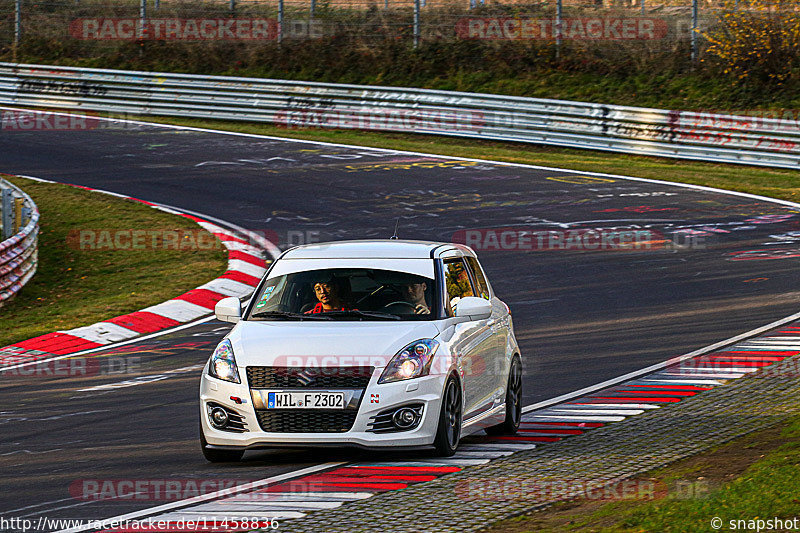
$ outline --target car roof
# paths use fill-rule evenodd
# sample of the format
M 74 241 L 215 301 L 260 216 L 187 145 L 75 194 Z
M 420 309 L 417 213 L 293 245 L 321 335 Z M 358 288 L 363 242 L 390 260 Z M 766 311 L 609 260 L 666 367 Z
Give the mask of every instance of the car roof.
M 468 247 L 457 244 L 427 241 L 388 239 L 337 241 L 304 245 L 292 248 L 283 255 L 281 259 L 329 259 L 334 258 L 351 259 L 362 258 L 377 259 L 381 258 L 392 259 L 432 259 L 434 250 L 439 249 L 460 249 L 468 255 L 474 255 Z

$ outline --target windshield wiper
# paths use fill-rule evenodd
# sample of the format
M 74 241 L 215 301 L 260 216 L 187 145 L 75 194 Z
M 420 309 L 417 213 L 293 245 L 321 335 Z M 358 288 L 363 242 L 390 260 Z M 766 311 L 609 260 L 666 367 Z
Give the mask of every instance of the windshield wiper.
M 279 311 L 262 311 L 260 312 L 256 312 L 250 315 L 250 318 L 280 318 L 302 320 L 330 320 L 332 319 L 321 314 L 307 314 Z
M 332 317 L 357 317 L 379 319 L 402 320 L 399 316 L 389 313 L 374 311 L 346 310 L 340 311 L 332 311 L 324 313 L 326 315 Z

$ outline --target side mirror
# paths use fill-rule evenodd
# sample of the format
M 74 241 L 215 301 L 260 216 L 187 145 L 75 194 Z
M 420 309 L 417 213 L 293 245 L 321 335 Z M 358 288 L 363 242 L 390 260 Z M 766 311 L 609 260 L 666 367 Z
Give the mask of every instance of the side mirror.
M 489 318 L 492 312 L 492 306 L 491 302 L 482 298 L 474 297 L 464 297 L 459 300 L 454 309 L 455 315 L 457 317 L 465 318 L 469 320 L 481 320 Z
M 235 297 L 226 297 L 215 304 L 215 315 L 218 320 L 226 322 L 237 323 L 241 318 L 242 311 L 239 299 Z

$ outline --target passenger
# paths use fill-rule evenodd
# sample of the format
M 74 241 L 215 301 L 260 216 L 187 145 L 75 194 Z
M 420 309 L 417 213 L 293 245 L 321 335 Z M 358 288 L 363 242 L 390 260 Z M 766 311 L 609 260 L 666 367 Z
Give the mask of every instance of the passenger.
M 349 309 L 345 300 L 341 284 L 334 278 L 330 278 L 326 281 L 320 281 L 315 283 L 313 287 L 318 303 L 311 309 L 305 312 L 305 314 L 314 314 L 335 311 L 343 311 Z

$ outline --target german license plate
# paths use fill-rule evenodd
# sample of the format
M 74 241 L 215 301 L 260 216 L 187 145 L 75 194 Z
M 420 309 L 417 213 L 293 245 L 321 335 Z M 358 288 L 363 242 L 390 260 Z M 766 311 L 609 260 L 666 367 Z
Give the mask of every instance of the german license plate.
M 344 409 L 345 394 L 342 392 L 268 392 L 267 407 L 269 409 Z

